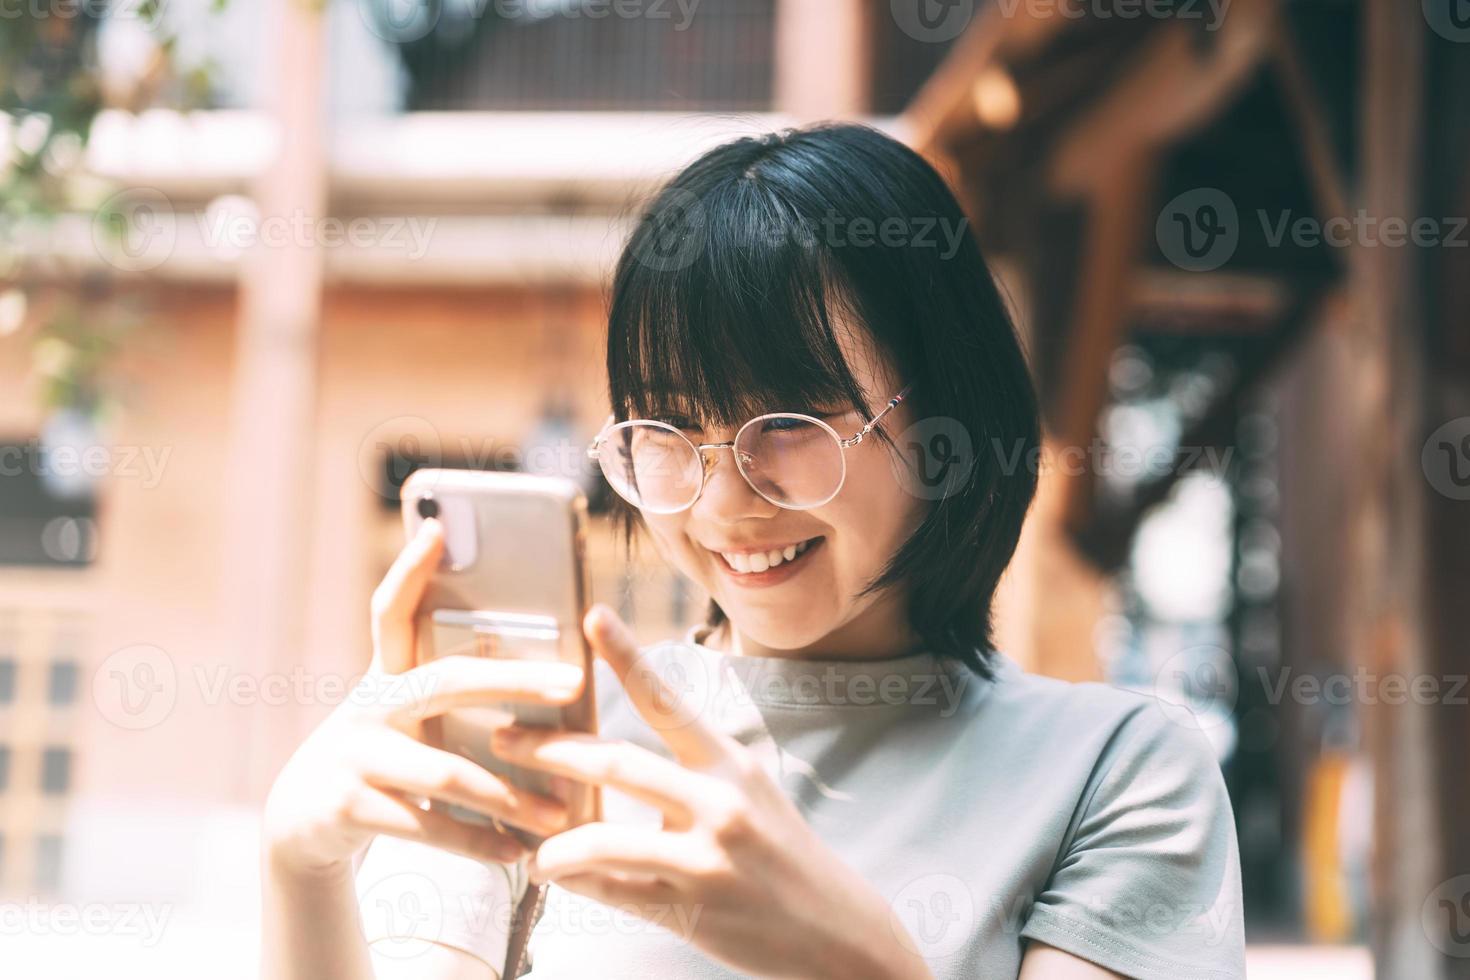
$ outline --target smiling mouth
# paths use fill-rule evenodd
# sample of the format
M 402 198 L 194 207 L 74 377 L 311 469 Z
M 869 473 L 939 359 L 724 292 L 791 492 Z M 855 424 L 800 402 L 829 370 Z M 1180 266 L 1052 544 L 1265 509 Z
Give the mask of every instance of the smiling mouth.
M 802 564 L 804 556 L 816 547 L 824 538 L 819 536 L 779 549 L 772 549 L 766 552 L 740 553 L 712 551 L 719 558 L 726 571 L 737 577 L 758 576 Z

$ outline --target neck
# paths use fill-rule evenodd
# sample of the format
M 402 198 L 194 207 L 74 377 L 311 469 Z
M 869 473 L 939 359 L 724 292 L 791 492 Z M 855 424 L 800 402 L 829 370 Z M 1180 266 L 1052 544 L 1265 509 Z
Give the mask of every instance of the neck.
M 881 597 L 852 618 L 811 644 L 793 648 L 781 648 L 766 646 L 743 633 L 728 618 L 705 638 L 706 644 L 716 649 L 739 656 L 798 659 L 869 660 L 893 658 L 916 652 L 922 648 L 922 640 L 908 625 L 904 596 L 890 592 Z

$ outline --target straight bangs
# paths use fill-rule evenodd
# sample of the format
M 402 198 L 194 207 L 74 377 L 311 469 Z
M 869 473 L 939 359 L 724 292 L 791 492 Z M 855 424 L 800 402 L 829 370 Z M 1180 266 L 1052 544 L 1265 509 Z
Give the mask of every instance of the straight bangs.
M 798 225 L 756 181 L 740 181 L 718 188 L 697 204 L 694 218 L 686 208 L 676 242 L 676 253 L 690 252 L 686 262 L 655 257 L 656 236 L 671 235 L 667 219 L 688 191 L 664 192 L 630 239 L 615 276 L 607 347 L 610 401 L 618 421 L 676 413 L 706 428 L 735 428 L 757 415 L 781 411 L 811 412 L 845 404 L 862 413 L 870 411 L 845 359 L 838 332 L 854 321 L 849 288 L 822 248 L 792 232 Z

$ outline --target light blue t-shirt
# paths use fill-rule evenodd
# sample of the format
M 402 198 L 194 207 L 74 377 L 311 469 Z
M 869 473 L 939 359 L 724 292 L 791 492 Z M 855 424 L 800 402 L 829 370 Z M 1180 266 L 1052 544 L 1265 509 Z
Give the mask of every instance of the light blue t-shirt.
M 1244 977 L 1243 919 L 1237 846 L 1230 804 L 1211 746 L 1199 731 L 1177 723 L 1151 698 L 1098 684 L 1073 684 L 1028 674 L 1003 655 L 995 655 L 996 677 L 985 681 L 960 665 L 926 654 L 873 661 L 812 661 L 734 656 L 699 644 L 700 629 L 643 650 L 643 661 L 696 703 L 703 716 L 753 750 L 826 844 L 888 899 L 938 980 L 1015 977 L 1029 939 L 1043 942 L 1132 978 L 1223 980 Z M 648 977 L 729 980 L 743 975 L 707 957 L 685 938 L 698 919 L 663 910 L 657 925 L 553 885 L 529 943 L 532 980 L 643 980 Z M 431 937 L 503 967 L 506 914 L 525 884 L 523 867 L 486 864 L 382 837 L 372 846 L 358 883 L 384 899 L 384 881 L 432 881 L 438 919 Z M 634 712 L 611 669 L 599 660 L 596 674 L 601 732 L 670 755 L 656 731 Z M 658 811 L 620 793 L 604 792 L 604 820 L 660 826 Z M 365 912 L 369 941 L 383 932 Z

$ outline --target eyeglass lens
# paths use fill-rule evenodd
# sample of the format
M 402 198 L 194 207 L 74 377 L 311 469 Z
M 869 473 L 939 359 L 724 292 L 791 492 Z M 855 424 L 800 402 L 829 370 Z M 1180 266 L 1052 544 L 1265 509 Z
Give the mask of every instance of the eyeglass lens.
M 829 500 L 841 485 L 844 476 L 842 447 L 832 431 L 812 420 L 792 415 L 771 415 L 754 420 L 739 432 L 734 446 L 737 466 L 750 485 L 765 498 L 786 507 L 814 507 Z M 600 464 L 612 487 L 633 505 L 654 512 L 674 512 L 690 505 L 699 494 L 703 465 L 698 450 L 681 432 L 659 425 L 635 422 L 613 429 L 599 454 Z

